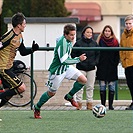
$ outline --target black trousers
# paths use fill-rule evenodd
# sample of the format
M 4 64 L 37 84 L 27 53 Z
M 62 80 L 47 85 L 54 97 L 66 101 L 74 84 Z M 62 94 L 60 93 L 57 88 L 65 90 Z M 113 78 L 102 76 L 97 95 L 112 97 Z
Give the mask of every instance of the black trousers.
M 125 73 L 127 84 L 129 88 L 132 100 L 133 102 L 133 66 L 125 68 Z

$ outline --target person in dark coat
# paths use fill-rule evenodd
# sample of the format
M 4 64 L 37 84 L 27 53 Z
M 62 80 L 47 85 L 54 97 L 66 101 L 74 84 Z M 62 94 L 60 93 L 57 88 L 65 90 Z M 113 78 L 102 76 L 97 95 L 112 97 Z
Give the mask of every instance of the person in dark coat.
M 76 63 L 76 68 L 82 72 L 87 78 L 87 82 L 85 87 L 86 93 L 86 102 L 87 108 L 88 110 L 92 110 L 93 96 L 94 85 L 95 81 L 96 73 L 96 66 L 98 63 L 99 57 L 99 53 L 101 52 L 97 51 L 81 50 L 75 50 L 73 49 L 71 53 L 72 58 L 78 57 L 79 56 L 84 53 L 86 54 L 87 58 L 87 59 L 77 64 Z M 85 27 L 84 28 L 82 32 L 81 39 L 78 40 L 74 45 L 74 47 L 98 47 L 97 41 L 93 40 L 92 35 L 93 37 L 93 31 L 92 27 L 88 26 L 87 26 Z M 76 93 L 76 100 L 79 105 L 80 106 L 76 109 L 80 110 L 82 107 L 82 101 L 83 91 L 83 87 L 81 90 Z
M 117 67 L 119 62 L 119 51 L 101 51 L 100 53 L 100 57 L 99 62 L 97 67 L 97 71 L 96 76 L 97 74 L 97 79 L 99 80 L 100 90 L 101 104 L 105 105 L 106 101 L 106 88 L 108 84 L 109 93 L 108 96 L 109 104 L 109 108 L 110 110 L 114 110 L 113 105 L 112 106 L 115 92 L 115 88 L 116 82 L 118 79 L 117 71 Z M 102 33 L 99 36 L 97 40 L 98 43 L 100 47 L 118 47 L 119 45 L 118 41 L 115 36 L 112 27 L 110 25 L 106 25 L 103 29 Z

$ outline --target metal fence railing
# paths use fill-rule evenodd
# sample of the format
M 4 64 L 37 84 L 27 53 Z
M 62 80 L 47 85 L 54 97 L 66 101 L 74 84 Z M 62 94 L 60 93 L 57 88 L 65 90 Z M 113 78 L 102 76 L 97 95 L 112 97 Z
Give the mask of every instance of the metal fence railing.
M 75 47 L 72 49 L 75 49 L 80 50 L 78 49 L 82 50 L 86 50 L 91 51 L 93 50 L 98 51 L 112 51 L 110 50 L 117 51 L 133 51 L 133 48 L 127 47 Z M 34 70 L 33 65 L 33 59 L 34 57 L 32 53 L 31 55 L 31 108 L 32 110 L 33 102 L 33 83 L 32 85 L 33 81 L 33 75 L 34 77 L 33 72 L 33 68 Z M 41 47 L 37 50 L 40 51 L 53 51 L 55 47 Z M 118 83 L 116 83 L 116 92 L 115 99 L 118 100 Z

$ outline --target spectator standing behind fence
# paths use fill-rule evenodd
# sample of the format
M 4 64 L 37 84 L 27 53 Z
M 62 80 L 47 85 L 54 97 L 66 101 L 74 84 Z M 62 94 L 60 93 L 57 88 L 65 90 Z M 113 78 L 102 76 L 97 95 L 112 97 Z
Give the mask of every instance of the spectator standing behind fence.
M 100 57 L 99 62 L 97 68 L 97 79 L 99 80 L 100 92 L 101 104 L 105 106 L 106 102 L 106 87 L 108 87 L 108 98 L 109 110 L 114 110 L 113 103 L 115 91 L 115 88 L 116 82 L 118 79 L 117 70 L 118 72 L 117 68 L 119 61 L 119 51 L 101 51 L 100 53 Z M 117 47 L 119 46 L 118 41 L 116 38 L 112 28 L 110 25 L 106 25 L 103 29 L 102 33 L 98 36 L 97 43 L 98 43 L 100 47 Z
M 85 88 L 86 96 L 86 105 L 88 110 L 92 110 L 93 98 L 94 85 L 95 81 L 96 73 L 96 65 L 97 65 L 99 60 L 99 56 L 100 52 L 99 51 L 95 51 L 79 50 L 75 50 L 73 49 L 71 54 L 72 58 L 77 57 L 84 53 L 86 54 L 87 58 L 86 60 L 81 62 L 77 64 L 76 63 L 76 68 L 80 70 L 86 77 L 87 78 L 87 82 L 85 86 L 85 87 L 78 91 L 75 95 L 76 100 L 80 106 L 76 109 L 79 110 L 83 107 L 82 106 L 83 92 Z M 83 30 L 81 35 L 81 39 L 78 40 L 74 45 L 74 47 L 98 47 L 97 42 L 93 40 L 92 35 L 93 37 L 93 31 L 92 27 L 88 26 L 85 26 Z
M 22 56 L 25 56 L 30 54 L 37 50 L 38 50 L 39 46 L 33 41 L 31 49 L 27 49 L 24 45 L 23 37 L 22 35 L 22 31 L 23 33 L 26 26 L 26 21 L 25 16 L 21 13 L 17 13 L 13 15 L 12 20 L 12 24 L 13 28 L 2 36 L 0 39 L 0 75 L 2 82 L 4 88 L 8 88 L 9 89 L 0 94 L 0 99 L 2 99 L 0 103 L 0 107 L 1 107 L 13 96 L 17 94 L 19 94 L 25 91 L 26 87 L 25 85 L 17 75 L 12 72 L 10 68 L 13 66 L 13 62 L 17 52 L 18 50 Z
M 132 101 L 130 105 L 128 105 L 130 106 L 125 109 L 128 110 L 133 110 L 133 51 L 120 51 L 120 57 L 122 65 L 125 70 L 125 74 L 127 82 L 127 84 L 129 88 Z M 133 48 L 133 15 L 130 15 L 126 17 L 125 20 L 125 28 L 122 34 L 120 42 L 120 47 L 126 47 Z
M 64 79 L 75 80 L 74 84 L 71 90 L 65 95 L 64 99 L 70 102 L 73 106 L 78 107 L 78 105 L 76 101 L 74 100 L 73 95 L 83 87 L 87 80 L 85 76 L 77 69 L 72 65 L 81 62 L 79 61 L 84 61 L 86 58 L 85 54 L 80 55 L 79 57 L 73 58 L 70 57 L 72 47 L 72 43 L 74 40 L 76 32 L 76 27 L 70 24 L 68 24 L 64 26 L 64 33 L 62 37 L 57 41 L 55 42 L 57 43 L 54 51 L 54 57 L 52 62 L 49 68 L 49 77 L 47 85 L 48 86 L 48 90 L 42 94 L 42 95 L 37 103 L 38 104 L 33 105 L 34 117 L 37 119 L 41 119 L 40 113 L 40 109 L 44 103 L 45 103 L 52 97 L 56 94 L 56 92 Z

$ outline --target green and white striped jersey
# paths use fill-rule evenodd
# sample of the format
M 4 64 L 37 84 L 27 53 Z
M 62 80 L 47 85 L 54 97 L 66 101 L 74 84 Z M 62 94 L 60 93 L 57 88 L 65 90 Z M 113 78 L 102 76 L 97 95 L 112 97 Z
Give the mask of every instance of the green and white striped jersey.
M 80 62 L 80 61 L 79 57 L 71 58 L 70 54 L 72 49 L 72 42 L 71 42 L 67 40 L 66 39 L 64 36 L 62 36 L 59 41 L 58 41 L 54 50 L 54 57 L 52 63 L 49 68 L 48 70 L 49 70 L 51 74 L 54 74 L 59 75 L 66 71 L 69 67 L 69 65 L 72 65 Z

